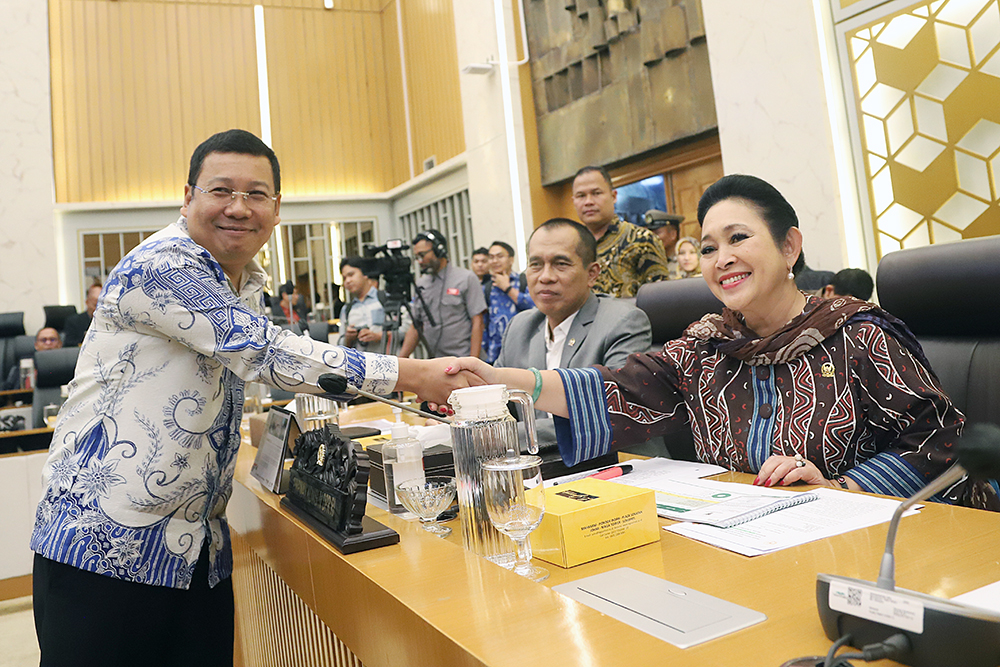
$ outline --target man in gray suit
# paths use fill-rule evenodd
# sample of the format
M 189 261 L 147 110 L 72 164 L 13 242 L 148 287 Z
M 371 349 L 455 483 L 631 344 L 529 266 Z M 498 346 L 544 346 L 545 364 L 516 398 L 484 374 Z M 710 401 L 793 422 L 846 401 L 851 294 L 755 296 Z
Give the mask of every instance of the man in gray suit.
M 604 295 L 595 295 L 591 289 L 600 271 L 596 258 L 596 240 L 586 227 L 568 219 L 554 218 L 539 226 L 529 239 L 526 274 L 528 291 L 537 308 L 519 313 L 512 319 L 505 333 L 500 354 L 494 365 L 500 367 L 551 369 L 600 365 L 616 368 L 623 366 L 628 355 L 647 351 L 651 345 L 651 330 L 647 315 L 630 303 Z M 541 419 L 537 425 L 541 442 L 555 442 L 552 419 Z M 665 451 L 661 444 L 654 448 L 644 448 L 642 453 L 663 455 Z M 536 413 L 536 420 L 549 415 Z
M 629 354 L 647 351 L 651 344 L 650 323 L 645 313 L 627 302 L 594 294 L 591 289 L 601 269 L 596 259 L 596 242 L 585 226 L 567 219 L 557 218 L 548 221 L 536 229 L 528 241 L 527 289 L 537 308 L 517 314 L 510 322 L 495 366 L 549 369 L 560 367 L 580 367 L 598 364 L 616 368 L 621 367 Z

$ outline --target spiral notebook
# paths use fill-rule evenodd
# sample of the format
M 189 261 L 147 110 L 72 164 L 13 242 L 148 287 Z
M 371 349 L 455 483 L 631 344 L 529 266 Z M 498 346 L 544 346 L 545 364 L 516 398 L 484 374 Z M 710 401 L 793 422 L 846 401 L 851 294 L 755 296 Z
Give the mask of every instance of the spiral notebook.
M 656 492 L 657 512 L 659 516 L 675 520 L 702 523 L 722 528 L 733 527 L 790 507 L 817 500 L 819 496 L 811 492 L 796 492 L 705 480 L 661 481 L 649 486 Z

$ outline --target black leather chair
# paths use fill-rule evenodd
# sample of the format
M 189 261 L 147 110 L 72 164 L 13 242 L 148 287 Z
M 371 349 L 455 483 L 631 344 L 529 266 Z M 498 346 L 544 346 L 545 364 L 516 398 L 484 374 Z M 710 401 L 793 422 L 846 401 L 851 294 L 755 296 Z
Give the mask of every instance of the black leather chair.
M 311 339 L 326 343 L 329 341 L 330 329 L 329 323 L 324 321 L 320 321 L 318 322 L 308 322 L 306 332 Z
M 34 346 L 34 337 L 26 335 L 21 335 L 13 337 L 9 344 L 13 351 L 13 361 L 11 369 L 19 367 L 21 360 L 32 357 L 35 351 Z M 2 384 L 4 389 L 13 389 L 17 388 L 6 384 Z M 5 383 L 8 378 L 5 374 L 1 380 Z M 19 374 L 15 374 L 15 377 L 19 378 Z M 12 370 L 8 370 L 8 375 L 11 371 Z
M 18 363 L 15 358 L 15 349 L 14 342 L 16 337 L 25 335 L 24 312 L 8 312 L 0 314 L 0 384 L 7 376 L 10 369 Z
M 687 327 L 708 313 L 721 313 L 724 305 L 714 296 L 702 277 L 694 277 L 685 279 L 648 283 L 639 288 L 635 305 L 646 313 L 650 321 L 652 333 L 652 351 L 657 351 L 668 341 L 679 338 Z M 678 460 L 696 460 L 690 428 L 684 427 L 663 436 L 664 444 L 671 457 Z
M 881 259 L 876 276 L 879 299 L 883 308 L 904 321 L 918 338 L 933 369 L 956 406 L 973 422 L 991 422 L 1000 425 L 1000 237 L 990 237 L 892 252 Z
M 61 335 L 64 331 L 66 320 L 77 313 L 76 307 L 71 305 L 51 305 L 42 307 L 45 314 L 45 327 L 50 327 L 56 329 Z
M 61 386 L 67 384 L 73 379 L 80 348 L 76 347 L 71 347 L 52 350 L 40 350 L 35 352 L 36 385 L 33 391 L 32 402 L 32 418 L 33 428 L 44 428 L 43 407 L 52 404 L 61 405 L 63 401 L 60 390 Z
M 19 365 L 20 360 L 33 356 L 35 350 L 35 342 L 34 337 L 27 335 L 21 335 L 14 338 L 13 342 L 15 361 Z
M 650 319 L 653 347 L 658 350 L 665 343 L 680 337 L 688 326 L 708 313 L 722 313 L 723 305 L 712 293 L 702 277 L 693 277 L 684 279 L 649 283 L 642 286 L 637 293 L 636 306 L 645 312 Z

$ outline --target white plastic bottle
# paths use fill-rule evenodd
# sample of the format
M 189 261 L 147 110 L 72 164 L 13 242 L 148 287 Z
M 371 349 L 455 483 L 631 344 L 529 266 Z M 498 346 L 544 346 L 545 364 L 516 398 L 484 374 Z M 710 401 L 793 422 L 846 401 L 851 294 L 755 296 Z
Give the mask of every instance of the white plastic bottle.
M 395 485 L 401 482 L 417 479 L 424 480 L 423 457 L 423 447 L 421 443 L 410 435 L 409 426 L 401 420 L 401 412 L 398 408 L 394 408 L 396 421 L 391 430 L 392 441 L 383 447 L 383 461 L 387 504 L 390 512 L 396 514 L 403 513 L 407 511 L 398 501 L 395 494 Z

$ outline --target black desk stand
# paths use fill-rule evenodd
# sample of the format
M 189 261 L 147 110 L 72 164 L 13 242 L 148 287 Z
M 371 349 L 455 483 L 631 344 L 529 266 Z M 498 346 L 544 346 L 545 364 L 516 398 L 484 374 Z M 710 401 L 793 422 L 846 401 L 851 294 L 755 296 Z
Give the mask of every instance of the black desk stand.
M 370 467 L 368 455 L 359 444 L 343 437 L 337 425 L 328 425 L 322 428 L 302 434 L 296 441 L 295 458 L 289 474 L 289 488 L 281 504 L 330 542 L 342 553 L 348 554 L 397 543 L 401 540 L 398 533 L 365 515 Z
M 314 517 L 305 509 L 300 507 L 288 497 L 283 497 L 280 504 L 333 545 L 340 553 L 349 554 L 380 547 L 400 543 L 400 536 L 396 531 L 367 516 L 362 518 L 362 533 L 353 535 L 349 535 L 331 529 Z

